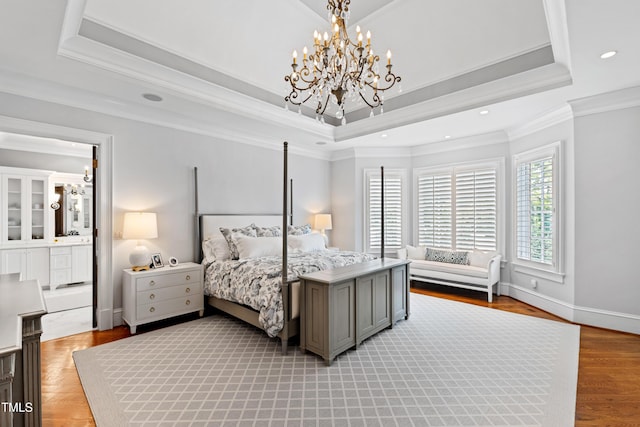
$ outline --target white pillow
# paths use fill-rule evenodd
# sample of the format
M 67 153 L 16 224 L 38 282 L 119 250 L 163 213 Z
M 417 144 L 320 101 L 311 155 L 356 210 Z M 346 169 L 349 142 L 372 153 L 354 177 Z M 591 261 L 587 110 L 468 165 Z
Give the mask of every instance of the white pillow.
M 425 258 L 426 250 L 426 246 L 418 246 L 416 247 L 408 245 L 406 246 L 407 252 L 407 258 L 409 259 L 420 260 L 424 260 Z
M 239 253 L 239 259 L 255 258 L 269 256 L 276 256 L 282 254 L 282 237 L 250 237 L 242 235 L 234 235 L 234 239 Z
M 489 262 L 493 257 L 497 255 L 497 252 L 493 251 L 489 251 L 487 252 L 478 250 L 474 250 L 469 252 L 469 265 L 473 266 L 486 268 Z
M 227 260 L 231 259 L 231 256 L 227 240 L 221 235 L 220 236 L 212 237 L 207 239 L 203 241 L 202 246 L 204 258 L 206 262 L 221 261 Z
M 297 235 L 288 235 L 288 244 L 293 250 L 301 252 L 309 252 L 326 250 L 324 237 L 320 234 L 316 233 L 309 233 L 311 234 Z

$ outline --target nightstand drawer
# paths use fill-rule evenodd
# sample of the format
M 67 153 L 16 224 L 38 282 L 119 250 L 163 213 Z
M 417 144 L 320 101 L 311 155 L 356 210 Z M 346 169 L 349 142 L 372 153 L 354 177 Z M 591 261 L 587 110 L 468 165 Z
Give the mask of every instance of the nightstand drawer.
M 191 284 L 154 289 L 149 291 L 138 292 L 137 299 L 137 304 L 142 305 L 191 295 L 203 295 L 203 290 L 200 283 L 195 283 Z
M 138 292 L 183 284 L 200 283 L 201 277 L 200 278 L 201 270 L 188 270 L 180 272 L 160 274 L 137 278 L 135 279 L 136 285 L 136 289 Z
M 160 301 L 144 305 L 137 306 L 137 319 L 140 320 L 147 318 L 159 317 L 163 318 L 170 315 L 186 313 L 199 310 L 203 305 L 203 295 L 193 295 L 191 296 L 183 297 Z

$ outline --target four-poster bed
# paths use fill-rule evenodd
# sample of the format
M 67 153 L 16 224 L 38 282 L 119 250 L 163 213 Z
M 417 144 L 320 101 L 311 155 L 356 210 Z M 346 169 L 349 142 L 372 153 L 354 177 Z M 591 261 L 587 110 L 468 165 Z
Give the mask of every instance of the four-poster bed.
M 293 198 L 290 192 L 293 182 L 288 176 L 288 144 L 284 142 L 282 214 L 262 214 L 250 215 L 228 214 L 201 214 L 198 209 L 197 179 L 197 167 L 195 172 L 197 236 L 196 243 L 200 261 L 205 265 L 205 293 L 208 305 L 264 330 L 271 337 L 280 337 L 283 355 L 287 352 L 288 339 L 300 334 L 299 307 L 299 276 L 319 271 L 328 270 L 369 261 L 377 257 L 365 253 L 328 251 L 324 247 L 324 238 L 320 248 L 316 238 L 320 234 L 310 234 L 310 226 L 293 226 Z M 223 253 L 227 248 L 228 243 L 229 255 Z M 290 251 L 290 245 L 297 247 Z

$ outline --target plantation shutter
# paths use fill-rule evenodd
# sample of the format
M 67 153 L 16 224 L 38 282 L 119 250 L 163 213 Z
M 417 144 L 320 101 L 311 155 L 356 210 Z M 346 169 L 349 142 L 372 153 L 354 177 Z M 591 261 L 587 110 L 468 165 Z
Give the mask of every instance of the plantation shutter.
M 452 182 L 450 173 L 440 175 L 422 175 L 418 177 L 418 245 L 443 248 L 448 248 L 452 247 L 452 232 L 453 228 L 452 217 L 452 195 L 451 190 Z
M 401 248 L 403 244 L 402 239 L 402 184 L 403 180 L 401 174 L 385 172 L 384 186 L 385 200 L 385 250 L 396 250 Z M 368 205 L 369 215 L 368 246 L 370 251 L 380 250 L 381 234 L 382 229 L 381 216 L 381 179 L 380 174 L 370 173 L 368 183 Z
M 498 250 L 498 166 L 486 166 L 468 167 L 452 167 L 446 170 L 430 171 L 426 170 L 417 176 L 417 229 L 418 245 L 459 250 Z
M 553 155 L 532 161 L 518 164 L 517 169 L 517 187 L 516 192 L 517 216 L 517 258 L 552 265 L 553 263 L 553 217 L 554 211 L 553 196 Z
M 456 172 L 455 177 L 455 196 L 456 203 L 455 216 L 456 240 L 455 249 L 460 250 L 471 250 L 475 249 L 486 250 L 497 250 L 497 180 L 495 169 L 478 170 Z

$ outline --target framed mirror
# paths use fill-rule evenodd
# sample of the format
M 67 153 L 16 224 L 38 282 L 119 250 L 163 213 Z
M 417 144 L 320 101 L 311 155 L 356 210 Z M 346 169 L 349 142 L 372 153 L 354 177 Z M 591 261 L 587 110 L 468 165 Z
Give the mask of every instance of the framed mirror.
M 59 199 L 60 208 L 55 211 L 55 217 L 54 236 L 57 238 L 71 236 L 80 236 L 91 235 L 93 222 L 92 213 L 92 207 L 93 187 L 91 183 L 85 183 L 82 174 L 56 174 L 53 176 L 55 193 Z

